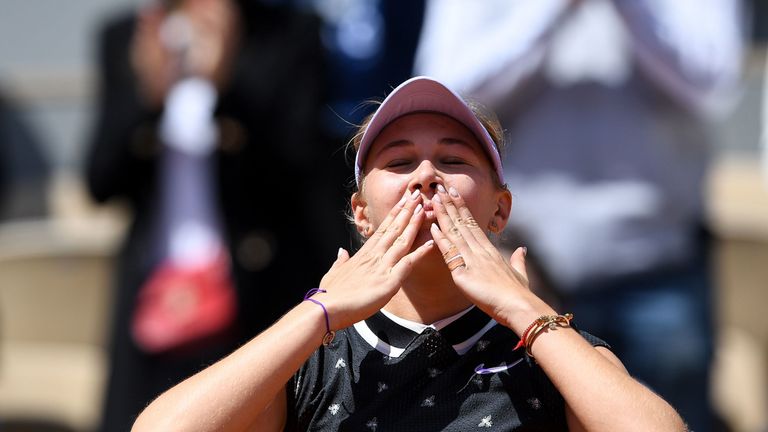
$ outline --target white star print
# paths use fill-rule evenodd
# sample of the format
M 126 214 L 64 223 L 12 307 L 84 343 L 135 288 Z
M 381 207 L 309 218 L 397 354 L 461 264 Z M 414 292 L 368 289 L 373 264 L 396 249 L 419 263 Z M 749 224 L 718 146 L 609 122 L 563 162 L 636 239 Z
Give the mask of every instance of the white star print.
M 485 340 L 481 340 L 477 342 L 477 350 L 478 352 L 483 351 L 487 348 L 490 343 L 490 341 Z
M 542 405 L 541 401 L 537 398 L 534 397 L 527 400 L 527 401 L 533 409 L 537 410 L 541 408 L 543 406 Z
M 335 415 L 334 416 L 338 413 L 340 406 L 339 404 L 333 404 L 329 406 L 328 410 L 330 411 L 331 415 Z
M 435 401 L 435 395 L 432 395 L 425 399 L 421 404 L 422 407 L 433 407 L 435 404 L 434 399 Z
M 433 378 L 437 377 L 441 372 L 441 371 L 435 368 L 429 368 L 427 371 L 430 377 Z
M 484 384 L 483 379 L 481 375 L 475 375 L 475 377 L 473 379 L 474 384 L 479 388 L 482 388 Z
M 378 382 L 378 393 L 380 393 L 388 389 L 388 385 L 387 384 L 382 382 Z
M 346 364 L 344 360 L 342 359 L 340 359 L 336 362 L 335 367 L 336 369 L 343 368 L 347 367 L 346 366 Z
M 374 417 L 374 418 L 367 422 L 366 425 L 368 428 L 375 432 L 378 426 L 376 417 Z
M 488 428 L 492 427 L 493 424 L 491 420 L 491 415 L 487 415 L 489 416 L 484 417 L 478 425 L 478 427 L 484 427 Z

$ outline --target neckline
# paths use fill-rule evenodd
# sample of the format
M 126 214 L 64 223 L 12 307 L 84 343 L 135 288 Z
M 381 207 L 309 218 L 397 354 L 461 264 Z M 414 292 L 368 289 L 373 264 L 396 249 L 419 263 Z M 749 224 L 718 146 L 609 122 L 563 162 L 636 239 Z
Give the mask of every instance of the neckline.
M 449 317 L 440 320 L 432 324 L 424 324 L 411 321 L 382 310 L 367 319 L 354 324 L 353 328 L 369 345 L 385 355 L 392 357 L 399 357 L 410 343 L 427 329 L 431 329 L 440 333 L 459 355 L 466 353 L 489 330 L 498 323 L 476 307 L 472 306 L 467 309 Z

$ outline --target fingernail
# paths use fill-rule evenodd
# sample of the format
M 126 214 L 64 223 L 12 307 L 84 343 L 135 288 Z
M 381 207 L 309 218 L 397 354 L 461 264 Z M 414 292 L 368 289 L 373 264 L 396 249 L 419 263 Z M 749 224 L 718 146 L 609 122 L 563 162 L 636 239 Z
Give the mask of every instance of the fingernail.
M 457 197 L 459 196 L 458 192 L 454 187 L 450 187 L 449 190 L 449 194 L 453 197 Z
M 419 204 L 418 204 L 414 212 L 414 214 L 418 214 L 422 209 L 423 207 L 421 203 Z
M 420 195 L 420 191 L 421 190 L 418 189 L 414 190 L 410 197 L 413 201 L 414 200 Z
M 339 248 L 337 254 L 337 258 L 341 258 L 341 257 L 343 254 L 344 249 L 343 248 Z
M 435 224 L 437 223 L 432 223 L 431 225 L 431 229 L 434 229 L 439 230 L 439 227 Z
M 428 240 L 424 245 L 428 247 L 430 247 L 434 244 L 434 240 L 432 239 Z
M 407 194 L 405 197 L 404 195 L 398 203 L 398 206 L 403 206 L 405 203 L 407 198 Z
M 439 195 L 433 195 L 432 202 L 442 203 L 441 199 Z
M 446 191 L 443 185 L 442 184 L 438 184 L 437 187 L 438 192 L 442 193 L 446 193 Z
M 527 256 L 527 248 L 528 247 L 524 246 L 522 248 L 523 255 L 526 256 Z

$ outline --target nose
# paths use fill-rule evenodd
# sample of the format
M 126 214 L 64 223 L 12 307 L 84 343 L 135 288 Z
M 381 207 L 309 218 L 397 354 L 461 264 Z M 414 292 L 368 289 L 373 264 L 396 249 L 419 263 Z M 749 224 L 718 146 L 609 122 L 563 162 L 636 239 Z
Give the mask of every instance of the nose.
M 424 195 L 431 191 L 430 196 L 434 195 L 438 184 L 442 184 L 443 180 L 441 176 L 434 166 L 428 159 L 420 163 L 416 170 L 413 171 L 408 187 L 408 191 L 420 190 Z

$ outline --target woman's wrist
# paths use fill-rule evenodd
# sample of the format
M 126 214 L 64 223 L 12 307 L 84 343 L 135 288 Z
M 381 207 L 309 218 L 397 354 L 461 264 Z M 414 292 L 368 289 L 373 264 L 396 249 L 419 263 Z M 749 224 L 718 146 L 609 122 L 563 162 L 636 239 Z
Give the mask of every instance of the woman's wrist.
M 311 338 L 313 346 L 318 347 L 322 345 L 327 333 L 326 320 L 323 308 L 315 303 L 307 301 L 303 301 L 294 308 L 294 311 L 299 312 L 302 317 L 305 317 L 305 331 L 311 334 Z
M 539 298 L 532 293 L 528 292 L 525 295 L 509 299 L 502 307 L 498 315 L 497 321 L 514 331 L 518 336 L 522 337 L 524 332 L 535 320 L 544 315 L 551 315 L 556 314 L 555 310 Z
M 331 330 L 331 326 L 330 321 L 329 312 L 324 303 L 318 299 L 312 298 L 317 293 L 323 294 L 328 292 L 324 289 L 320 288 L 313 288 L 308 291 L 304 296 L 304 300 L 315 304 L 319 306 L 323 310 L 326 332 L 323 337 L 322 342 L 323 346 L 328 346 L 332 342 L 335 337 L 335 331 Z

